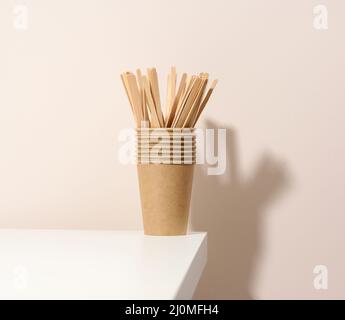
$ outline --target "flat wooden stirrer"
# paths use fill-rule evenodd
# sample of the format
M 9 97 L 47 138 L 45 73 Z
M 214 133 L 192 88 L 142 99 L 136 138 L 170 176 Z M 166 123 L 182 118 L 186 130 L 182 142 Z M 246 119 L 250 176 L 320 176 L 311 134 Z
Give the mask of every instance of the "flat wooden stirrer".
M 194 127 L 200 116 L 208 101 L 213 91 L 217 84 L 217 80 L 214 80 L 211 85 L 204 99 L 201 103 L 199 107 L 198 112 L 197 111 L 196 116 L 193 122 L 193 127 Z
M 161 127 L 164 127 L 164 119 L 161 106 L 160 99 L 159 89 L 158 82 L 158 78 L 157 73 L 155 68 L 150 68 L 148 69 L 148 73 L 149 83 L 151 88 L 152 94 L 153 99 L 157 114 L 160 124 Z
M 179 102 L 180 101 L 182 96 L 185 89 L 186 83 L 187 74 L 185 73 L 184 73 L 181 78 L 178 90 L 173 102 L 170 113 L 169 114 L 168 121 L 166 125 L 166 127 L 171 127 L 173 121 L 176 113 Z
M 161 127 L 160 126 L 160 124 L 156 110 L 153 98 L 152 96 L 149 82 L 145 75 L 144 77 L 143 75 L 143 85 L 145 93 L 147 104 L 150 111 L 151 121 L 151 123 L 152 127 L 157 128 Z

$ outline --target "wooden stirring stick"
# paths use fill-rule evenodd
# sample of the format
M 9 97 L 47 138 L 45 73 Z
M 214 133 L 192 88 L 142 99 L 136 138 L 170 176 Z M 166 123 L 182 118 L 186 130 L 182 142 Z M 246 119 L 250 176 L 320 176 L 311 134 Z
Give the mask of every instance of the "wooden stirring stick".
M 155 68 L 150 68 L 146 71 L 148 72 L 148 77 L 153 99 L 160 125 L 160 127 L 164 127 L 164 119 L 161 106 L 158 82 L 158 78 L 157 73 Z
M 173 101 L 171 109 L 167 118 L 168 118 L 168 120 L 166 124 L 166 127 L 171 127 L 173 121 L 176 113 L 179 102 L 180 101 L 184 91 L 185 91 L 186 81 L 187 75 L 185 72 L 182 76 L 178 90 L 176 95 Z
M 140 69 L 137 69 L 136 74 L 137 72 L 137 80 L 139 85 L 141 98 L 141 107 L 143 120 L 148 123 L 148 127 L 149 125 L 149 119 L 148 112 L 146 104 L 146 98 L 144 89 L 143 84 L 143 76 Z
M 144 115 L 145 113 L 143 105 L 142 92 L 141 81 L 142 73 L 141 75 L 141 70 L 139 69 L 136 70 L 137 78 L 137 83 L 139 88 L 140 98 L 140 104 L 141 118 L 144 119 Z
M 209 99 L 212 94 L 213 91 L 217 84 L 217 80 L 214 80 L 211 85 L 210 88 L 207 93 L 204 99 L 200 105 L 197 112 L 195 117 L 192 123 L 192 127 L 195 127 L 195 125 L 197 122 L 201 114 L 207 103 Z
M 169 114 L 169 107 L 171 99 L 171 73 L 168 74 L 167 83 L 167 94 L 166 98 L 165 115 L 165 124 L 167 123 Z
M 149 82 L 145 75 L 144 77 L 143 75 L 143 85 L 145 93 L 145 95 L 148 107 L 150 111 L 150 115 L 151 123 L 152 127 L 157 128 L 161 127 L 160 126 L 160 124 L 155 106 L 151 91 Z
M 196 76 L 193 76 L 190 83 L 189 88 L 185 95 L 184 101 L 182 103 L 180 107 L 179 112 L 175 118 L 173 125 L 173 127 L 177 128 L 181 128 L 190 110 L 191 106 L 192 106 L 198 92 L 201 81 L 200 77 Z
M 166 122 L 168 121 L 168 117 L 171 112 L 172 107 L 174 100 L 176 92 L 176 68 L 172 66 L 170 74 L 168 76 L 167 98 L 166 107 Z
M 140 92 L 138 88 L 136 78 L 134 74 L 133 73 L 129 73 L 126 75 L 129 87 L 129 91 L 131 95 L 133 103 L 134 108 L 136 111 L 137 116 L 139 121 L 139 125 L 140 127 L 140 123 L 143 118 L 141 106 L 141 99 Z
M 121 79 L 127 95 L 128 99 L 130 103 L 131 109 L 136 123 L 138 122 L 137 119 L 136 113 L 135 113 L 132 100 L 130 95 L 128 86 L 125 80 L 125 78 L 124 74 L 121 74 Z
M 198 110 L 199 105 L 204 92 L 208 81 L 208 74 L 201 74 L 201 83 L 198 90 L 197 94 L 192 106 L 191 105 L 190 110 L 182 126 L 183 128 L 188 127 L 189 129 L 192 125 L 196 114 Z
M 179 118 L 184 105 L 185 105 L 186 101 L 188 98 L 191 91 L 192 86 L 192 82 L 193 84 L 195 80 L 195 76 L 192 77 L 191 80 L 190 79 L 188 84 L 188 75 L 186 81 L 186 86 L 182 96 L 180 97 L 173 121 L 171 125 L 171 127 L 176 127 L 176 122 L 177 122 Z
M 164 127 L 169 128 L 186 128 L 194 127 L 210 98 L 218 80 L 214 80 L 206 94 L 206 88 L 208 80 L 208 73 L 201 73 L 197 76 L 187 76 L 187 74 L 183 74 L 180 81 L 178 89 L 176 94 L 176 80 L 177 76 L 175 67 L 172 67 L 168 77 L 167 96 L 166 104 L 165 119 L 163 114 L 160 99 L 157 73 L 155 68 L 148 69 L 148 75 L 144 76 L 140 69 L 136 70 L 136 76 L 130 72 L 121 73 L 121 77 L 132 111 L 137 127 L 140 127 L 144 120 L 149 127 L 158 128 Z

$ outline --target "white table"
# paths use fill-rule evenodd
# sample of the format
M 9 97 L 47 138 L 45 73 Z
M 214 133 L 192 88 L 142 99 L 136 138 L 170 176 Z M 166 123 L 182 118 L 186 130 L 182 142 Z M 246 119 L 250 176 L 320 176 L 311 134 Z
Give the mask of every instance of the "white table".
M 142 232 L 136 231 L 92 231 L 70 230 L 10 230 L 2 229 L 0 233 L 0 299 L 191 299 L 207 260 L 207 233 L 193 233 L 186 236 L 164 237 L 144 236 Z

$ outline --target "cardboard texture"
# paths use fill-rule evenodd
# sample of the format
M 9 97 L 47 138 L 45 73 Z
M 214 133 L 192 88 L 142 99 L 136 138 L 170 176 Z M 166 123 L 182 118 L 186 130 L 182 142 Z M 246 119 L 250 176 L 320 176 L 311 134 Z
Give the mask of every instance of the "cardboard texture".
M 194 133 L 189 130 L 176 129 L 167 131 L 163 128 L 161 129 L 137 129 L 136 142 L 137 167 L 139 183 L 144 229 L 144 234 L 149 235 L 165 236 L 172 235 L 184 235 L 187 231 L 194 167 L 196 160 L 196 138 Z
M 144 233 L 147 235 L 165 236 L 172 235 L 185 235 L 187 231 L 188 220 L 192 188 L 194 165 L 152 164 L 138 164 L 137 166 L 144 228 Z

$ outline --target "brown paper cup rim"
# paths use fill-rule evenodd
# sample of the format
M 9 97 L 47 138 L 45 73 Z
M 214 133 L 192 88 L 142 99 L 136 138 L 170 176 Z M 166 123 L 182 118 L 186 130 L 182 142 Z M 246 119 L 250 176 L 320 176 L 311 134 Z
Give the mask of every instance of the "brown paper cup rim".
M 158 146 L 160 145 L 165 146 L 170 146 L 191 145 L 195 145 L 197 144 L 196 141 L 183 141 L 175 140 L 163 141 L 163 140 L 156 142 L 157 141 L 147 140 L 138 140 L 137 142 L 136 140 L 136 145 L 143 145 Z
M 196 154 L 196 151 L 194 150 L 176 150 L 172 151 L 168 150 L 163 151 L 165 150 L 157 152 L 160 154 L 175 154 L 179 155 L 182 154 L 188 154 L 186 155 L 192 154 Z M 139 154 L 150 154 L 153 153 L 149 150 L 137 150 L 136 153 Z M 157 153 L 156 151 L 155 153 Z
M 181 159 L 177 160 L 172 160 L 168 162 L 166 159 L 156 159 L 158 160 L 152 159 L 148 159 L 150 160 L 137 160 L 137 164 L 153 164 L 172 165 L 193 165 L 198 163 L 195 160 L 191 161 L 182 161 Z
M 150 157 L 138 157 L 137 160 L 142 161 L 142 160 L 149 161 L 157 161 L 161 160 L 164 161 L 168 160 L 175 161 L 173 160 L 180 161 L 186 160 L 191 161 L 195 160 L 195 157 L 160 157 L 156 158 Z
M 186 135 L 181 136 L 177 135 L 169 136 L 151 135 L 142 135 L 140 136 L 136 136 L 137 139 L 147 139 L 166 140 L 179 139 L 179 140 L 183 139 L 185 140 L 187 139 L 192 140 L 196 140 L 196 138 L 194 135 L 190 135 L 186 136 Z

